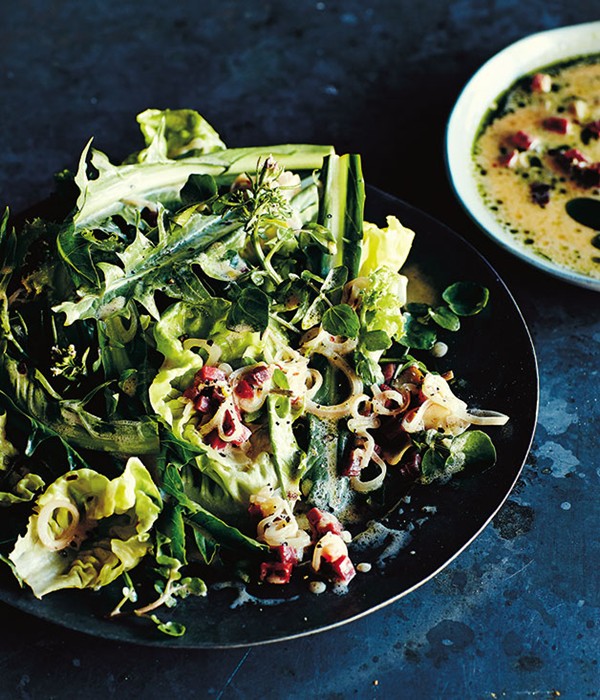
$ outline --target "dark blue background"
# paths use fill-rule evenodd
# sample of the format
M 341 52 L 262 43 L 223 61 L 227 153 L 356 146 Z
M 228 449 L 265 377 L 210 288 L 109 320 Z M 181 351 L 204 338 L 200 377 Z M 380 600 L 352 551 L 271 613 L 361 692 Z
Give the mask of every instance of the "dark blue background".
M 102 698 L 123 697 L 292 698 L 310 696 L 329 698 L 594 698 L 600 685 L 598 669 L 598 533 L 600 313 L 597 294 L 565 285 L 507 256 L 478 232 L 454 200 L 443 169 L 443 134 L 448 113 L 464 82 L 483 61 L 514 40 L 534 31 L 600 18 L 598 0 L 571 2 L 524 0 L 269 1 L 171 2 L 21 0 L 2 4 L 0 18 L 0 199 L 17 211 L 43 198 L 52 189 L 52 173 L 74 165 L 88 137 L 116 160 L 138 143 L 134 115 L 147 107 L 194 107 L 206 116 L 230 146 L 293 141 L 332 143 L 341 151 L 361 151 L 367 180 L 438 217 L 477 245 L 505 278 L 522 308 L 536 344 L 541 376 L 541 407 L 534 446 L 517 487 L 491 525 L 457 560 L 431 581 L 397 603 L 352 624 L 316 636 L 270 646 L 226 651 L 169 651 L 122 645 L 67 631 L 0 605 L 0 696 L 8 698 Z

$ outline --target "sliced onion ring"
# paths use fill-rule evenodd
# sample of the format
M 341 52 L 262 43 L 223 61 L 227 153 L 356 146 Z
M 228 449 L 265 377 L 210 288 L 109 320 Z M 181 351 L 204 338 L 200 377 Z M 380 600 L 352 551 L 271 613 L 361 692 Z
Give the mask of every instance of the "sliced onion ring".
M 478 425 L 501 426 L 506 424 L 510 417 L 500 412 L 482 409 L 471 409 L 465 413 L 467 418 L 473 425 Z
M 216 365 L 222 353 L 221 348 L 216 343 L 204 339 L 188 338 L 182 342 L 184 350 L 190 350 L 195 347 L 199 347 L 203 349 L 207 352 L 208 356 L 206 361 L 206 365 Z
M 55 551 L 62 550 L 70 544 L 79 526 L 80 518 L 79 510 L 72 502 L 65 499 L 54 499 L 45 504 L 40 511 L 38 515 L 37 528 L 37 533 L 41 543 L 48 549 Z M 71 524 L 63 531 L 58 539 L 52 537 L 50 530 L 50 520 L 53 513 L 60 509 L 64 509 L 68 511 L 72 517 Z
M 350 480 L 350 484 L 353 489 L 358 492 L 365 493 L 378 489 L 382 484 L 385 478 L 387 471 L 387 464 L 374 452 L 371 457 L 371 461 L 375 463 L 380 469 L 380 473 L 372 479 L 368 481 L 363 481 L 358 477 L 352 477 Z
M 345 374 L 351 384 L 350 395 L 345 401 L 335 405 L 329 406 L 318 404 L 311 400 L 306 400 L 305 409 L 307 413 L 311 413 L 321 418 L 340 418 L 347 415 L 354 404 L 357 395 L 361 395 L 363 391 L 363 384 L 356 374 L 344 359 L 334 352 L 328 353 L 324 352 L 322 348 L 314 352 L 323 355 L 329 359 L 331 363 Z

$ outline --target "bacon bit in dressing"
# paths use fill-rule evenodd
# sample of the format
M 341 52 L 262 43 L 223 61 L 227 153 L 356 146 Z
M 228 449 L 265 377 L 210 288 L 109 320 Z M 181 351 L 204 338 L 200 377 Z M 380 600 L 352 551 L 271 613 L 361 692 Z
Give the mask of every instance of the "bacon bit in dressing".
M 543 120 L 542 123 L 543 128 L 549 131 L 561 134 L 569 134 L 571 127 L 571 123 L 567 118 L 561 117 L 556 117 L 548 117 Z
M 547 93 L 551 91 L 552 87 L 552 80 L 550 75 L 543 73 L 537 73 L 532 77 L 531 84 L 531 88 L 532 92 L 543 93 Z
M 516 166 L 518 162 L 519 158 L 519 154 L 518 150 L 514 149 L 509 152 L 505 154 L 501 154 L 498 159 L 498 165 L 505 167 L 511 168 Z
M 509 140 L 512 146 L 513 146 L 521 151 L 526 151 L 534 149 L 539 143 L 539 139 L 536 138 L 521 130 L 512 135 Z

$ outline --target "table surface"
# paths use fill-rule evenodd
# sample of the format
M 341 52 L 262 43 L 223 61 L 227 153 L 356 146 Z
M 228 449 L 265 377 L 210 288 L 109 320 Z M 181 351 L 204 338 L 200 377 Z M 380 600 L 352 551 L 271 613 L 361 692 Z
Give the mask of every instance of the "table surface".
M 495 519 L 465 552 L 433 579 L 402 600 L 350 624 L 310 637 L 262 647 L 207 651 L 155 649 L 105 641 L 54 626 L 0 604 L 0 698 L 201 697 L 211 698 L 376 697 L 411 698 L 589 698 L 598 693 L 598 523 L 597 490 L 600 473 L 598 453 L 600 326 L 597 294 L 564 284 L 508 256 L 480 233 L 455 202 L 443 168 L 443 136 L 448 113 L 467 79 L 487 58 L 513 41 L 534 31 L 599 19 L 597 0 L 557 1 L 330 0 L 301 2 L 285 0 L 158 3 L 136 1 L 25 0 L 2 4 L 0 58 L 0 193 L 14 212 L 42 199 L 52 189 L 52 174 L 74 164 L 91 134 L 99 148 L 118 159 L 136 137 L 135 115 L 147 107 L 194 107 L 204 114 L 231 146 L 284 142 L 333 143 L 339 152 L 361 151 L 367 181 L 434 215 L 476 245 L 497 269 L 518 301 L 531 331 L 540 364 L 541 404 L 534 444 L 518 484 Z

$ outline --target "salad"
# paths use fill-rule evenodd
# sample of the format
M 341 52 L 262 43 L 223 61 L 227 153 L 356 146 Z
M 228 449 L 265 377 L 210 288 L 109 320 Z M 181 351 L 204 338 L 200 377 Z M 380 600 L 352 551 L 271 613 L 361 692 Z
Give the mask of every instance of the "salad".
M 488 303 L 488 290 L 473 281 L 460 280 L 443 291 L 441 304 L 407 303 L 407 277 L 400 273 L 415 235 L 393 216 L 377 224 L 364 221 L 365 190 L 359 155 L 337 155 L 331 146 L 298 145 L 229 149 L 203 117 L 193 110 L 146 110 L 137 117 L 146 145 L 117 166 L 88 143 L 76 173 L 61 172 L 57 196 L 66 215 L 30 219 L 16 230 L 5 213 L 0 230 L 0 503 L 6 523 L 0 559 L 38 599 L 61 589 L 98 589 L 109 585 L 123 592 L 111 616 L 134 615 L 151 619 L 163 633 L 182 635 L 185 626 L 165 619 L 165 610 L 189 595 L 204 596 L 213 582 L 234 579 L 260 582 L 267 588 L 307 580 L 314 590 L 350 584 L 357 571 L 351 540 L 368 521 L 381 516 L 413 484 L 442 479 L 465 468 L 491 466 L 497 457 L 491 440 L 478 426 L 505 424 L 507 415 L 470 409 L 452 390 L 453 374 L 429 371 L 426 360 L 448 350 L 437 334 L 451 334 Z

